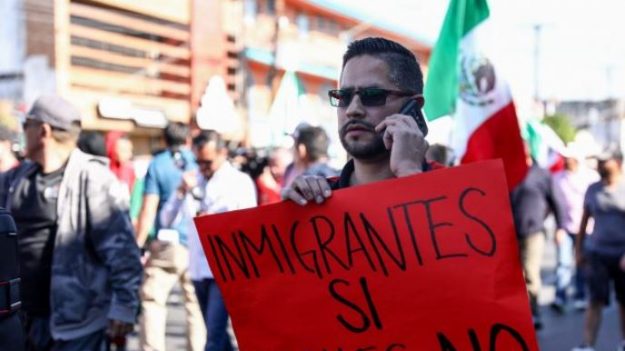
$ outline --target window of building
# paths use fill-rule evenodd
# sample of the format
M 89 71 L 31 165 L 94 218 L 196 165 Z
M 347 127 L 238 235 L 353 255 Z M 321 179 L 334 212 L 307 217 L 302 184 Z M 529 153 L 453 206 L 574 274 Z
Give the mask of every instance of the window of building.
M 267 0 L 267 12 L 270 14 L 275 14 L 276 12 L 276 4 L 275 0 Z
M 265 14 L 274 15 L 276 12 L 276 1 L 274 0 L 256 0 L 256 4 L 258 13 Z
M 325 17 L 319 16 L 317 18 L 317 29 L 322 32 L 325 32 L 326 30 L 328 20 Z
M 332 89 L 335 89 L 336 87 L 330 83 L 323 83 L 319 88 L 318 94 L 321 99 L 321 101 L 329 105 L 329 100 L 328 91 Z
M 263 6 L 264 13 L 271 15 L 275 15 L 276 13 L 276 0 L 260 0 L 263 1 L 265 6 Z
M 309 18 L 305 13 L 301 13 L 297 15 L 296 22 L 299 33 L 302 36 L 307 36 L 309 31 Z
M 342 31 L 343 29 L 340 23 L 331 18 L 322 16 L 311 16 L 310 19 L 309 29 L 315 31 L 321 32 L 325 34 L 336 35 Z
M 257 0 L 245 0 L 244 3 L 244 20 L 248 23 L 252 23 L 254 22 L 257 15 Z

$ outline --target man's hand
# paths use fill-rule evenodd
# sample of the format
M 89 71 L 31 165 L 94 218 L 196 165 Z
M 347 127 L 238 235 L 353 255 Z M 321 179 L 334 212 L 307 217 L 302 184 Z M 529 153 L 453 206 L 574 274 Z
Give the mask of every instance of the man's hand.
M 565 238 L 567 234 L 565 230 L 563 229 L 557 229 L 554 236 L 555 243 L 558 245 L 562 243 Z
M 108 327 L 106 331 L 106 335 L 111 339 L 113 339 L 121 337 L 125 337 L 128 333 L 132 332 L 134 328 L 133 324 L 120 321 L 116 320 L 110 320 Z
M 331 190 L 327 180 L 323 177 L 310 175 L 300 175 L 293 181 L 291 185 L 285 188 L 282 192 L 282 198 L 284 199 L 293 201 L 300 205 L 304 206 L 310 201 L 314 201 L 319 204 L 325 201 L 325 199 L 331 196 Z
M 196 187 L 198 183 L 197 180 L 197 172 L 194 170 L 190 171 L 188 171 L 184 173 L 183 173 L 180 185 L 179 184 L 178 191 L 184 194 L 185 194 L 190 191 L 195 187 Z
M 158 252 L 162 250 L 165 243 L 160 240 L 151 240 L 148 245 L 148 252 L 150 253 L 154 253 Z
M 410 175 L 422 172 L 426 152 L 428 148 L 428 144 L 413 117 L 401 114 L 395 114 L 386 118 L 376 126 L 376 132 L 383 132 L 383 140 L 386 147 L 390 152 L 390 170 L 398 177 Z
M 620 263 L 620 267 L 622 271 L 625 271 L 625 253 L 621 258 Z

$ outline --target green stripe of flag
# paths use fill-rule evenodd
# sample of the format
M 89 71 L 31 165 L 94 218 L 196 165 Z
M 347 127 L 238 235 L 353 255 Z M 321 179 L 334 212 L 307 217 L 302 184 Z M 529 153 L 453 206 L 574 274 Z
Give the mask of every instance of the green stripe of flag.
M 451 0 L 440 34 L 430 59 L 425 90 L 425 111 L 429 121 L 440 117 L 454 113 L 458 92 L 458 58 L 461 39 L 481 22 L 489 16 L 489 10 L 486 0 Z

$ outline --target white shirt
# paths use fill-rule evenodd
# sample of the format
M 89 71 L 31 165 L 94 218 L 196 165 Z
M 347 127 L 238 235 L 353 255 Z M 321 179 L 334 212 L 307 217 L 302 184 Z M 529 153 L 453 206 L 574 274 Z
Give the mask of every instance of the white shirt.
M 207 182 L 203 175 L 198 175 L 198 184 L 204 188 L 204 198 L 200 201 L 195 200 L 190 193 L 182 199 L 177 192 L 173 193 L 164 206 L 161 212 L 160 219 L 162 224 L 171 225 L 183 221 L 187 222 L 189 235 L 188 246 L 190 258 L 189 269 L 191 280 L 200 280 L 214 277 L 208 264 L 196 229 L 193 220 L 197 213 L 204 213 L 213 214 L 254 207 L 257 205 L 255 185 L 249 176 L 233 167 L 229 162 L 225 162 Z
M 580 166 L 578 170 L 574 172 L 566 170 L 556 173 L 553 177 L 554 187 L 556 196 L 564 206 L 565 210 L 562 226 L 570 233 L 578 233 L 583 212 L 584 198 L 586 191 L 591 184 L 599 180 L 599 175 L 592 170 Z

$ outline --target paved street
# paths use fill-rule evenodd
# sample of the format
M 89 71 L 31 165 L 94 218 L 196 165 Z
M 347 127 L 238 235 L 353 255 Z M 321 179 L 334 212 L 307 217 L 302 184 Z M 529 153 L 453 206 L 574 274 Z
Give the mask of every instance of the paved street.
M 584 317 L 584 313 L 576 311 L 571 308 L 563 315 L 559 315 L 547 307 L 554 297 L 554 287 L 555 249 L 553 245 L 548 245 L 545 253 L 543 265 L 543 276 L 544 288 L 542 292 L 540 301 L 543 306 L 542 314 L 544 321 L 544 328 L 537 333 L 540 346 L 542 351 L 568 351 L 581 342 L 583 329 Z M 603 315 L 603 320 L 596 348 L 597 351 L 612 351 L 616 350 L 619 339 L 618 324 L 618 307 L 613 303 L 610 307 L 606 308 Z
M 568 351 L 580 342 L 583 328 L 583 313 L 570 309 L 564 315 L 559 315 L 549 309 L 548 305 L 553 300 L 554 292 L 553 284 L 554 278 L 553 273 L 555 265 L 554 250 L 553 246 L 548 246 L 545 255 L 543 273 L 545 285 L 540 298 L 540 302 L 543 306 L 543 316 L 544 328 L 538 334 L 539 343 L 542 351 Z M 185 333 L 184 320 L 184 311 L 180 302 L 181 297 L 177 291 L 171 295 L 167 329 L 167 351 L 181 350 L 185 349 L 184 337 Z M 600 331 L 599 340 L 596 346 L 597 351 L 614 351 L 618 342 L 618 313 L 617 308 L 614 304 L 604 311 L 602 327 Z M 136 336 L 129 339 L 129 350 L 138 350 Z
M 545 309 L 544 313 L 545 319 L 545 327 L 538 334 L 539 343 L 542 351 L 569 351 L 573 346 L 580 344 L 583 327 L 583 313 L 579 313 L 572 311 L 563 316 L 557 316 L 549 310 Z M 614 305 L 604 312 L 604 318 L 601 329 L 598 342 L 596 346 L 596 351 L 612 351 L 616 350 L 618 339 L 618 312 L 616 306 Z

